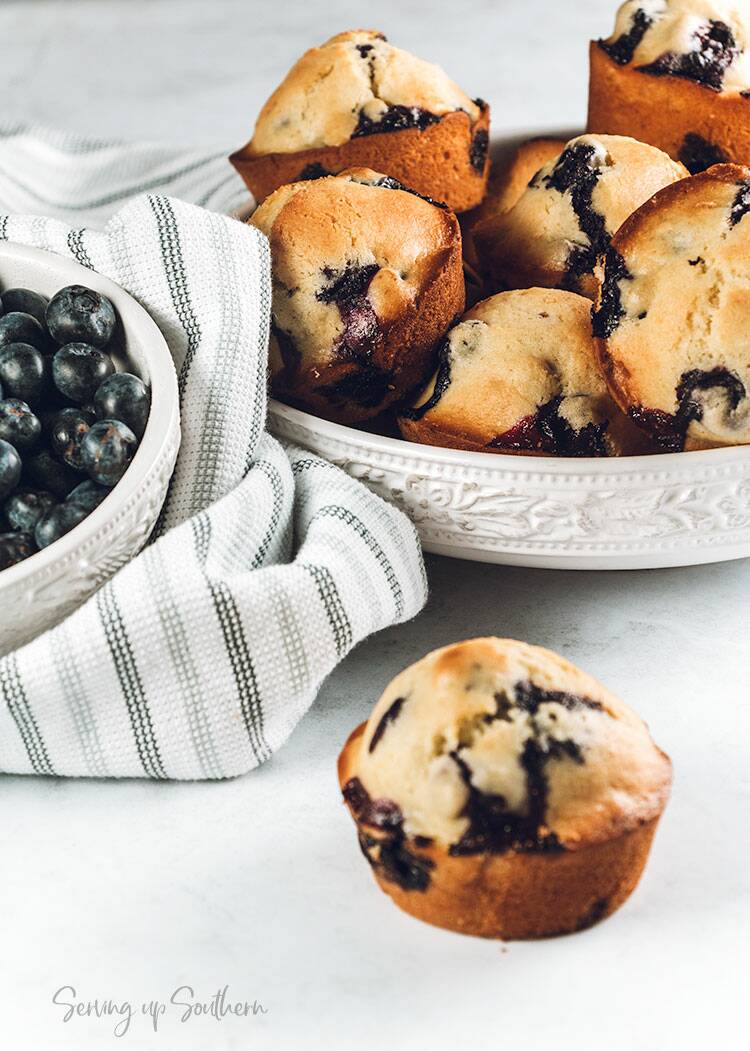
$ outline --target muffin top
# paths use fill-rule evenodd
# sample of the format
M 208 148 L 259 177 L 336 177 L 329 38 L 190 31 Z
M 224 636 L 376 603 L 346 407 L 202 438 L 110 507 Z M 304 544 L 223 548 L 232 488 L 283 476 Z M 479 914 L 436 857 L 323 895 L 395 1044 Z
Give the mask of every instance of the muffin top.
M 452 112 L 465 112 L 473 123 L 480 115 L 481 107 L 470 99 L 440 68 L 389 44 L 381 32 L 366 30 L 356 30 L 336 35 L 320 47 L 307 51 L 264 105 L 257 120 L 249 151 L 256 154 L 289 153 L 324 147 L 340 146 L 355 136 L 413 128 L 423 128 Z
M 600 372 L 595 344 L 591 332 L 590 301 L 578 295 L 556 289 L 525 289 L 498 294 L 474 306 L 449 333 L 441 349 L 439 369 L 414 406 L 404 414 L 406 419 L 421 421 L 450 443 L 450 435 L 460 436 L 463 444 L 502 451 L 557 455 L 600 456 L 638 451 L 639 431 L 622 414 L 610 396 Z
M 490 268 L 507 273 L 510 284 L 514 275 L 524 283 L 561 286 L 593 295 L 595 287 L 592 276 L 598 256 L 605 250 L 611 237 L 627 217 L 654 193 L 666 185 L 687 176 L 687 170 L 661 150 L 627 137 L 586 134 L 569 141 L 561 154 L 541 168 L 518 201 L 507 213 L 493 217 L 478 225 L 474 232 L 482 255 L 488 259 Z
M 750 168 L 723 164 L 662 191 L 633 215 L 613 239 L 602 276 L 603 284 L 593 321 L 610 387 L 622 407 L 651 432 L 665 451 L 750 442 L 750 220 Z
M 441 269 L 461 239 L 457 221 L 452 212 L 406 189 L 391 178 L 367 169 L 350 169 L 336 176 L 282 186 L 265 200 L 249 221 L 269 237 L 273 262 L 273 298 L 270 361 L 272 373 L 312 371 L 313 379 L 329 363 L 355 362 L 369 369 L 379 358 L 388 328 L 408 311 L 413 311 L 423 290 L 440 276 Z M 376 383 L 362 397 L 381 398 L 385 393 Z M 381 387 L 389 380 L 384 372 Z M 356 401 L 357 390 L 348 392 Z
M 728 2 L 724 0 L 627 0 L 619 9 L 613 36 L 598 43 L 620 65 L 632 64 L 640 72 L 656 76 L 669 75 L 691 80 L 715 91 L 742 92 L 750 87 L 750 18 L 746 3 Z
M 670 761 L 653 743 L 642 720 L 591 677 L 552 652 L 515 641 L 487 637 L 438 649 L 395 677 L 372 712 L 353 762 L 345 794 L 361 824 L 384 827 L 400 819 L 405 835 L 435 841 L 454 855 L 516 851 L 572 850 L 616 837 L 659 816 L 667 801 L 671 779 Z

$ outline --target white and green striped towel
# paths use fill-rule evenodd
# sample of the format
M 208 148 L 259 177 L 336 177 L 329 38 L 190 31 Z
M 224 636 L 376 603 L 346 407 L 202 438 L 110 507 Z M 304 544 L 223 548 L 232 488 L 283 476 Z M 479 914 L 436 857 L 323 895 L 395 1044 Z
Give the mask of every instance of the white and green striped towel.
M 80 140 L 23 129 L 0 129 L 0 213 L 0 237 L 70 255 L 125 287 L 149 310 L 169 342 L 179 377 L 184 437 L 175 474 L 153 542 L 65 622 L 0 661 L 0 772 L 94 777 L 219 778 L 241 774 L 260 764 L 282 745 L 311 704 L 323 679 L 356 643 L 374 631 L 414 616 L 425 602 L 426 584 L 418 540 L 406 518 L 333 466 L 297 448 L 283 447 L 264 431 L 267 333 L 270 307 L 270 275 L 267 242 L 256 231 L 226 216 L 248 196 L 222 156 Z

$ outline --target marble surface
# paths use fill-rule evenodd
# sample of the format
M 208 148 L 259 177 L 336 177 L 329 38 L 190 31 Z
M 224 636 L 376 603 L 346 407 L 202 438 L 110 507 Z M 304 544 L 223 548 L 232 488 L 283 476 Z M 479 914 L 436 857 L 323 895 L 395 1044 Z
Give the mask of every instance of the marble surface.
M 284 749 L 264 768 L 244 779 L 222 784 L 76 783 L 15 778 L 0 780 L 0 917 L 0 1038 L 9 1049 L 101 1049 L 113 1045 L 116 1017 L 74 1016 L 67 1024 L 51 996 L 63 986 L 75 986 L 77 1001 L 129 1001 L 135 1012 L 122 1044 L 140 1049 L 379 1049 L 542 1047 L 621 1050 L 734 1045 L 744 1023 L 750 910 L 747 640 L 750 562 L 633 574 L 561 574 L 429 559 L 432 594 L 424 615 L 361 646 L 327 682 L 314 708 Z M 349 730 L 366 715 L 390 676 L 429 649 L 460 637 L 491 633 L 519 637 L 557 649 L 605 681 L 643 714 L 675 764 L 675 789 L 644 879 L 633 898 L 616 916 L 587 933 L 542 943 L 501 946 L 432 930 L 401 914 L 375 889 L 335 786 L 335 757 Z M 1 82 L 5 119 L 28 119 L 101 135 L 165 137 L 184 142 L 237 144 L 249 135 L 257 106 L 302 47 L 344 27 L 376 24 L 399 42 L 443 63 L 467 88 L 493 101 L 496 124 L 504 128 L 574 126 L 583 120 L 586 38 L 609 29 L 613 4 L 599 0 L 473 2 L 443 10 L 426 3 L 252 3 L 181 0 L 5 2 L 0 6 Z M 228 985 L 228 1000 L 263 1004 L 266 1015 L 181 1018 L 170 995 L 187 984 L 201 1003 Z M 165 1003 L 156 1032 L 140 1004 Z

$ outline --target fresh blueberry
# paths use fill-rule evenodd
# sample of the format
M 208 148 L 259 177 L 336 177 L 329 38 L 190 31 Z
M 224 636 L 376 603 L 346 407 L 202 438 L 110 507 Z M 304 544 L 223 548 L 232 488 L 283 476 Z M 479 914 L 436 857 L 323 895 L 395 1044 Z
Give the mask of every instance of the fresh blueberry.
M 138 444 L 136 436 L 127 425 L 117 420 L 110 419 L 100 421 L 94 424 L 84 438 L 82 444 L 82 459 L 86 471 L 92 480 L 108 487 L 112 487 L 121 479 L 132 459 Z
M 83 470 L 81 451 L 81 446 L 83 439 L 95 421 L 94 415 L 77 408 L 63 408 L 53 418 L 50 428 L 50 441 L 53 453 L 66 464 L 78 470 Z
M 0 500 L 4 500 L 18 484 L 20 479 L 22 466 L 20 457 L 15 447 L 5 440 L 0 439 Z
M 95 394 L 94 403 L 96 414 L 99 419 L 110 418 L 120 420 L 129 426 L 138 439 L 142 437 L 147 423 L 150 409 L 150 395 L 143 381 L 137 376 L 127 373 L 116 373 L 102 382 Z
M 66 464 L 60 462 L 47 449 L 43 449 L 34 455 L 25 457 L 23 465 L 24 469 L 25 481 L 29 488 L 37 488 L 51 492 L 59 499 L 64 499 L 82 480 L 81 474 Z
M 49 374 L 43 356 L 37 348 L 27 343 L 18 342 L 0 346 L 0 381 L 7 396 L 19 399 L 33 406 L 38 403 L 48 387 Z
M 87 517 L 88 512 L 80 506 L 66 502 L 56 505 L 40 518 L 36 525 L 34 534 L 37 546 L 41 549 L 46 547 L 67 533 Z
M 44 328 L 35 317 L 28 313 L 15 311 L 6 313 L 0 318 L 0 347 L 10 344 L 17 343 L 29 344 L 35 347 L 42 353 L 50 353 L 54 348 Z
M 63 396 L 80 405 L 92 400 L 101 383 L 114 373 L 114 365 L 110 356 L 90 344 L 76 342 L 67 344 L 59 349 L 52 360 L 52 373 L 55 386 Z
M 108 343 L 114 331 L 116 317 L 113 305 L 107 298 L 92 290 L 78 284 L 61 289 L 51 300 L 46 309 L 46 322 L 50 334 L 57 343 L 62 344 L 84 342 L 100 348 Z
M 6 500 L 4 509 L 6 518 L 10 526 L 15 530 L 26 533 L 33 534 L 37 521 L 47 512 L 58 503 L 52 493 L 36 490 L 21 490 L 14 493 Z
M 27 533 L 12 532 L 0 534 L 0 570 L 5 569 L 20 562 L 34 554 L 36 550 L 33 537 Z
M 109 494 L 111 490 L 96 483 L 90 480 L 83 481 L 74 489 L 69 493 L 66 499 L 67 503 L 73 503 L 83 508 L 88 512 L 93 511 L 104 499 Z
M 49 300 L 46 296 L 26 288 L 19 287 L 6 290 L 0 298 L 2 302 L 3 313 L 20 312 L 30 315 L 36 319 L 42 327 L 46 325 L 45 314 Z
M 0 401 L 0 438 L 11 443 L 21 452 L 31 449 L 37 445 L 42 431 L 42 425 L 40 420 L 32 411 L 27 403 L 14 397 Z

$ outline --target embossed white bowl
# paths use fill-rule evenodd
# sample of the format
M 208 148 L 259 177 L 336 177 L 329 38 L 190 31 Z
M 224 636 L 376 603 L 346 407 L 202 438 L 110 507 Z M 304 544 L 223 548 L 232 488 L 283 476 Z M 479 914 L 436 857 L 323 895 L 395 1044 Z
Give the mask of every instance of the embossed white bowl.
M 179 406 L 176 376 L 169 350 L 162 334 L 147 312 L 127 293 L 111 281 L 67 259 L 48 252 L 11 243 L 0 243 L 0 288 L 26 286 L 48 295 L 69 284 L 84 284 L 107 296 L 115 304 L 121 323 L 113 354 L 119 368 L 139 374 L 150 386 L 152 402 L 149 420 L 142 441 L 128 470 L 104 501 L 78 526 L 55 543 L 21 563 L 0 572 L 0 656 L 59 622 L 141 549 L 154 526 L 165 497 L 179 446 Z
M 274 401 L 269 406 L 268 427 L 275 435 L 324 456 L 404 510 L 416 525 L 426 551 L 471 560 L 560 569 L 639 569 L 700 564 L 750 556 L 750 447 L 611 459 L 527 457 L 436 448 L 369 433 L 334 424 Z

